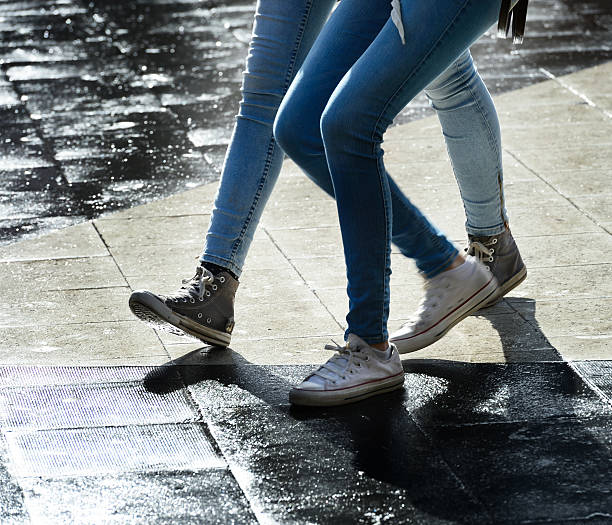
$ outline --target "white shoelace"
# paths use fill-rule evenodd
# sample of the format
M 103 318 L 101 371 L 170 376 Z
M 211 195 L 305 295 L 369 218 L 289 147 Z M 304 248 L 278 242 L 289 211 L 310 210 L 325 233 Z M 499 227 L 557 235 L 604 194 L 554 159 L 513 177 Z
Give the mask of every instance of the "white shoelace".
M 168 298 L 176 302 L 181 301 L 185 302 L 195 296 L 201 301 L 202 301 L 206 292 L 206 286 L 211 285 L 214 281 L 214 275 L 207 269 L 202 266 L 197 266 L 196 273 L 191 279 L 183 279 L 182 282 L 183 286 L 181 288 L 176 294 Z
M 467 254 L 475 257 L 489 269 L 489 266 L 485 263 L 490 263 L 494 261 L 493 255 L 496 249 L 492 248 L 489 248 L 482 243 L 478 241 L 472 241 L 469 245 L 466 250 Z
M 310 375 L 310 378 L 316 377 L 336 383 L 340 379 L 346 379 L 346 374 L 352 374 L 356 373 L 355 368 L 359 368 L 362 366 L 361 361 L 369 361 L 369 356 L 363 354 L 360 349 L 351 349 L 348 345 L 343 347 L 336 344 L 332 345 L 325 345 L 325 350 L 335 350 L 337 353 L 333 356 Z

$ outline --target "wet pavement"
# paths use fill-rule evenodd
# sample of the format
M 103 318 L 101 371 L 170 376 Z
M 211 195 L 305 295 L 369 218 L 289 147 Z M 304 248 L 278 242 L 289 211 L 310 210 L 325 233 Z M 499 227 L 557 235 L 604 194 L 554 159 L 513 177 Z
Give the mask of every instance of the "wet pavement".
M 218 178 L 239 100 L 239 87 L 254 8 L 253 1 L 145 0 L 130 2 L 58 0 L 0 1 L 0 115 L 4 124 L 0 133 L 0 244 L 5 244 L 179 192 Z M 531 3 L 525 44 L 515 50 L 508 41 L 499 41 L 492 31 L 472 47 L 479 68 L 492 92 L 498 94 L 612 59 L 612 4 L 607 0 L 572 2 L 568 0 L 545 0 Z M 421 95 L 397 118 L 400 124 L 431 114 Z
M 250 364 L 236 354 L 234 365 L 207 364 L 208 354 L 198 351 L 162 368 L 92 368 L 0 368 L 0 399 L 7 408 L 3 423 L 6 451 L 13 459 L 12 476 L 0 471 L 4 517 L 41 523 L 394 523 L 497 523 L 610 523 L 612 506 L 611 476 L 612 391 L 608 385 L 600 398 L 573 369 L 585 363 L 548 362 L 544 363 L 484 364 L 412 359 L 405 361 L 406 390 L 360 403 L 352 409 L 298 410 L 287 405 L 286 392 L 311 366 L 261 366 Z M 612 361 L 596 363 L 601 372 L 610 374 Z
M 449 524 L 529 524 L 602 525 L 612 523 L 612 197 L 609 166 L 612 143 L 612 88 L 612 61 L 495 97 L 504 135 L 504 184 L 513 233 L 528 268 L 528 279 L 496 305 L 462 321 L 436 344 L 404 357 L 405 389 L 335 409 L 299 410 L 288 405 L 289 388 L 332 354 L 323 345 L 342 338 L 346 312 L 345 277 L 335 203 L 301 174 L 293 163 L 286 162 L 249 253 L 236 301 L 236 325 L 229 350 L 207 347 L 192 339 L 156 332 L 134 318 L 126 302 L 132 290 L 145 287 L 162 294 L 176 289 L 181 278 L 192 275 L 200 234 L 207 226 L 217 183 L 206 184 L 172 196 L 60 230 L 0 247 L 0 361 L 0 522 L 20 524 L 112 523 Z M 435 116 L 397 125 L 386 134 L 386 165 L 413 200 L 461 247 L 464 211 Z M 422 283 L 411 262 L 392 252 L 390 329 L 404 323 L 419 301 Z M 202 206 L 185 215 L 194 202 Z

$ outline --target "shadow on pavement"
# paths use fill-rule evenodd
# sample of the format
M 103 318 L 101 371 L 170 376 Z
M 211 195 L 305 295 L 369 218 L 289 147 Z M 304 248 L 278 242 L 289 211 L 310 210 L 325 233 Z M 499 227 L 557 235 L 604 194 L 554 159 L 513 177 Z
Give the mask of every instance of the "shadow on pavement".
M 145 388 L 161 394 L 177 388 L 176 375 L 180 373 L 228 461 L 266 480 L 253 482 L 254 496 L 268 502 L 275 513 L 273 501 L 282 496 L 284 514 L 300 520 L 315 519 L 319 522 L 347 519 L 370 523 L 360 514 L 364 508 L 374 508 L 397 522 L 411 521 L 473 523 L 514 523 L 528 520 L 604 522 L 612 516 L 612 496 L 608 479 L 612 461 L 610 407 L 597 396 L 551 346 L 535 320 L 536 302 L 531 299 L 512 300 L 525 322 L 521 331 L 530 330 L 529 341 L 537 341 L 538 362 L 514 362 L 523 339 L 519 328 L 503 334 L 505 316 L 481 314 L 499 330 L 507 363 L 471 363 L 424 359 L 404 359 L 405 390 L 337 408 L 309 409 L 287 406 L 288 390 L 311 370 L 311 366 L 269 366 L 252 364 L 230 349 L 202 348 L 154 370 L 145 379 Z M 213 364 L 223 352 L 231 352 L 231 364 Z M 344 497 L 355 502 L 351 507 L 338 501 Z

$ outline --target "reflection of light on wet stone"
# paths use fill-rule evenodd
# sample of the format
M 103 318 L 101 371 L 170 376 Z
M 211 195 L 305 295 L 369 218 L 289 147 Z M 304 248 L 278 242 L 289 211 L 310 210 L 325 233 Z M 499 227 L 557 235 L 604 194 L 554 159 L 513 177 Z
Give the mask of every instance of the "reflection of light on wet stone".
M 0 93 L 0 106 L 5 107 L 10 107 L 15 106 L 20 104 L 20 100 L 14 92 L 7 90 L 2 90 Z
M 188 137 L 195 147 L 199 147 L 209 145 L 225 145 L 229 143 L 229 134 L 227 130 L 222 128 L 212 129 L 199 128 L 189 132 Z
M 53 163 L 42 158 L 38 157 L 22 157 L 2 156 L 0 159 L 0 170 L 13 170 L 53 166 Z
M 169 76 L 164 74 L 145 74 L 138 80 L 133 81 L 131 84 L 134 87 L 143 86 L 149 88 L 158 86 L 169 85 L 173 83 L 173 79 Z
M 19 81 L 51 79 L 74 78 L 82 77 L 83 74 L 84 64 L 74 65 L 67 65 L 45 66 L 39 65 L 15 66 L 8 68 L 7 75 L 10 81 Z
M 121 121 L 110 125 L 104 128 L 107 131 L 129 129 L 137 126 L 137 123 L 128 121 Z

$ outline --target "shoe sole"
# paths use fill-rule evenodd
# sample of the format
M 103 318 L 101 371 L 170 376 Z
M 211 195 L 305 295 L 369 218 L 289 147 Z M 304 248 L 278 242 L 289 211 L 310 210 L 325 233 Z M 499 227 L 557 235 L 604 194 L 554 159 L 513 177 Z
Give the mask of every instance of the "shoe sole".
M 212 329 L 207 328 L 193 321 L 187 317 L 173 311 L 162 302 L 152 296 L 144 296 L 141 301 L 130 298 L 129 302 L 129 306 L 133 314 L 142 321 L 154 328 L 159 329 L 172 334 L 181 336 L 188 335 L 208 344 L 216 346 L 226 347 L 230 345 L 231 336 L 225 333 Z
M 432 329 L 432 335 L 428 335 L 421 337 L 422 342 L 414 342 L 418 339 L 413 339 L 407 343 L 401 337 L 395 338 L 391 337 L 390 340 L 397 348 L 399 354 L 410 353 L 424 348 L 432 344 L 440 339 L 450 331 L 454 326 L 474 312 L 481 308 L 483 304 L 490 301 L 491 296 L 497 292 L 498 288 L 496 279 L 493 277 L 475 294 L 454 310 L 458 312 L 457 317 L 444 326 L 439 332 L 435 332 L 436 325 L 424 332 L 425 333 Z M 439 324 L 444 318 L 438 322 Z
M 360 401 L 376 395 L 387 393 L 403 387 L 404 381 L 404 373 L 399 376 L 394 376 L 381 381 L 373 387 L 371 383 L 341 390 L 324 391 L 304 390 L 295 388 L 290 391 L 289 400 L 291 404 L 302 406 L 322 407 L 329 406 L 337 406 L 344 405 Z
M 498 288 L 498 293 L 495 298 L 489 301 L 480 308 L 481 309 L 487 308 L 493 306 L 499 302 L 502 298 L 512 290 L 518 286 L 526 279 L 527 275 L 527 270 L 524 266 L 519 272 L 509 279 Z

